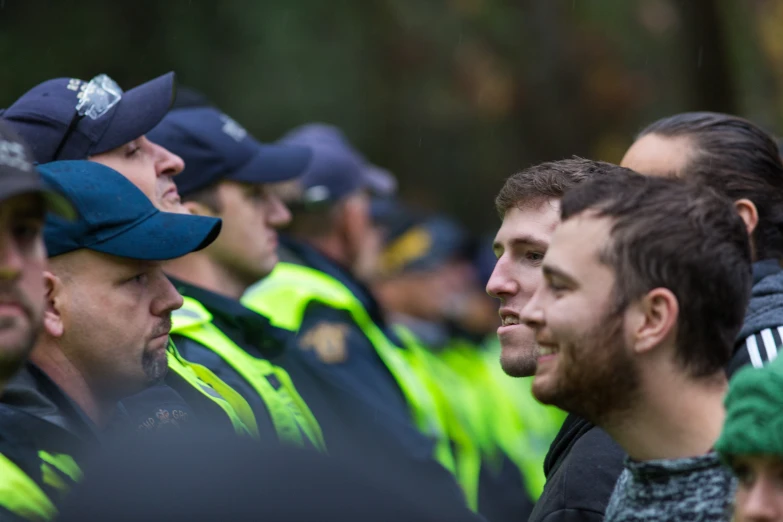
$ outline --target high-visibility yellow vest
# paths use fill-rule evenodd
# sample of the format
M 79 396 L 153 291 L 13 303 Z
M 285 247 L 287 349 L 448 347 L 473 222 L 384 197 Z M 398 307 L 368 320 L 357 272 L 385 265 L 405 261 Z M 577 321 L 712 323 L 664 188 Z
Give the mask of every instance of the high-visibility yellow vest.
M 4 455 L 0 454 L 0 506 L 26 520 L 35 521 L 52 520 L 58 513 L 55 505 L 39 485 L 16 464 Z M 82 477 L 82 472 L 73 459 L 67 455 L 38 451 L 38 456 L 40 460 L 41 475 L 44 483 L 62 494 L 68 493 L 71 485 L 68 481 L 79 482 Z
M 181 355 L 171 341 L 168 348 L 168 364 L 169 370 L 175 373 L 183 379 L 205 398 L 218 406 L 228 417 L 236 434 L 240 436 L 249 436 L 255 439 L 259 438 L 256 420 L 251 408 L 245 399 L 237 392 L 204 366 L 187 361 Z
M 172 313 L 172 333 L 192 339 L 218 355 L 251 385 L 267 406 L 274 427 L 281 442 L 304 447 L 303 433 L 314 447 L 323 453 L 326 449 L 321 429 L 310 410 L 296 390 L 287 372 L 266 360 L 253 357 L 240 347 L 212 323 L 212 315 L 201 303 L 191 297 L 184 297 L 184 305 Z M 275 380 L 279 385 L 273 386 Z
M 272 273 L 247 291 L 241 300 L 245 306 L 269 318 L 276 326 L 296 332 L 300 328 L 307 306 L 312 302 L 320 302 L 332 308 L 346 311 L 372 344 L 376 352 L 395 380 L 402 391 L 416 426 L 424 434 L 435 441 L 434 458 L 450 471 L 455 472 L 454 459 L 446 432 L 444 415 L 427 386 L 411 367 L 404 354 L 404 349 L 396 346 L 373 320 L 359 299 L 339 280 L 313 268 L 282 262 L 277 264 Z
M 407 328 L 401 325 L 396 325 L 395 330 L 407 349 L 406 353 L 411 366 L 428 385 L 428 388 L 444 413 L 447 434 L 453 445 L 455 464 L 455 476 L 465 495 L 468 506 L 476 512 L 478 509 L 479 487 L 482 459 L 482 452 L 473 429 L 473 420 L 465 417 L 463 402 L 473 400 L 472 391 L 453 370 L 420 344 L 418 338 Z
M 13 462 L 0 453 L 0 505 L 11 512 L 22 518 L 33 521 L 50 520 L 57 515 L 57 510 L 52 502 L 39 486 Z

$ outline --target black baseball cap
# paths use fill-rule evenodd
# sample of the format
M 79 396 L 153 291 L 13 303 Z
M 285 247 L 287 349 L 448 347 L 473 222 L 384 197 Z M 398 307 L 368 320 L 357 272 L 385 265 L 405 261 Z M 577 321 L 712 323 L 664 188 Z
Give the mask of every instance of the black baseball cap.
M 173 101 L 175 93 L 175 77 L 172 71 L 125 92 L 107 75 L 101 74 L 88 81 L 72 78 L 59 78 L 46 81 L 32 88 L 2 112 L 2 118 L 8 121 L 31 147 L 36 161 L 43 163 L 59 160 L 82 160 L 94 155 L 109 151 L 142 136 L 158 124 L 168 111 Z
M 250 183 L 269 183 L 289 180 L 301 176 L 310 163 L 313 154 L 310 148 L 303 146 L 260 143 L 254 138 L 237 122 L 214 107 L 195 106 L 171 110 L 156 127 L 147 134 L 149 139 L 181 157 L 185 162 L 185 170 L 174 178 L 178 191 L 182 195 L 187 195 L 220 180 L 228 180 Z
M 65 197 L 45 184 L 32 162 L 32 156 L 27 146 L 7 124 L 0 122 L 0 202 L 19 195 L 30 193 L 38 193 L 42 195 L 49 211 L 68 219 L 74 218 L 76 214 L 72 205 Z
M 317 203 L 326 205 L 337 202 L 357 191 L 365 189 L 376 195 L 388 196 L 396 192 L 397 182 L 393 175 L 387 171 L 368 162 L 348 141 L 344 134 L 336 127 L 322 123 L 310 123 L 293 129 L 279 141 L 283 143 L 310 147 L 313 151 L 313 160 L 301 179 L 303 191 L 301 203 L 306 207 Z
M 460 224 L 448 216 L 439 214 L 427 215 L 420 214 L 396 200 L 387 200 L 383 202 L 373 202 L 373 217 L 376 224 L 382 226 L 386 231 L 380 263 L 383 275 L 388 276 L 403 273 L 436 270 L 451 260 L 464 257 L 468 254 L 469 236 Z

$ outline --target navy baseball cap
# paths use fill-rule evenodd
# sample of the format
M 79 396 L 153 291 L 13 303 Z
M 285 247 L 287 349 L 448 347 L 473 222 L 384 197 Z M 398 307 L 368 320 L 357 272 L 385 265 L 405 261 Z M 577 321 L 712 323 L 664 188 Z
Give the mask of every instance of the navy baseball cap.
M 316 203 L 334 203 L 355 192 L 364 189 L 378 195 L 391 195 L 396 191 L 397 185 L 396 179 L 387 171 L 369 163 L 348 141 L 342 132 L 334 126 L 320 123 L 312 123 L 294 129 L 281 139 L 281 143 L 309 146 L 313 149 L 313 159 L 307 171 L 302 178 L 303 191 L 302 202 L 305 206 Z
M 59 160 L 82 160 L 94 155 L 109 151 L 141 137 L 158 124 L 168 111 L 174 98 L 175 90 L 175 77 L 173 71 L 124 92 L 107 75 L 99 75 L 88 82 L 71 78 L 59 78 L 46 81 L 32 88 L 2 112 L 2 118 L 8 121 L 31 147 L 36 161 L 43 163 Z
M 46 185 L 41 178 L 32 161 L 32 156 L 27 146 L 7 124 L 0 122 L 0 203 L 15 196 L 32 193 L 40 193 L 43 197 L 48 211 L 55 213 L 66 219 L 72 219 L 77 215 L 71 204 L 65 197 Z
M 469 237 L 463 228 L 455 221 L 443 215 L 435 215 L 427 217 L 417 216 L 409 211 L 405 212 L 399 210 L 388 216 L 390 220 L 384 224 L 383 220 L 377 223 L 385 226 L 387 230 L 380 262 L 382 274 L 386 276 L 407 272 L 435 270 L 451 260 L 466 257 L 469 244 Z
M 221 219 L 191 215 L 161 212 L 152 203 L 137 187 L 116 171 L 95 162 L 81 160 L 53 162 L 39 167 L 39 171 L 46 182 L 67 196 L 74 204 L 79 214 L 79 218 L 70 222 L 49 214 L 44 229 L 44 237 L 49 256 L 53 257 L 83 248 L 120 257 L 142 260 L 166 260 L 180 257 L 209 245 L 217 236 L 221 227 Z
M 234 120 L 214 107 L 195 106 L 171 110 L 156 127 L 146 135 L 149 139 L 181 157 L 185 163 L 185 170 L 174 178 L 180 195 L 186 195 L 222 180 L 252 183 L 269 183 L 289 180 L 301 176 L 312 159 L 312 152 L 308 147 L 260 143 Z

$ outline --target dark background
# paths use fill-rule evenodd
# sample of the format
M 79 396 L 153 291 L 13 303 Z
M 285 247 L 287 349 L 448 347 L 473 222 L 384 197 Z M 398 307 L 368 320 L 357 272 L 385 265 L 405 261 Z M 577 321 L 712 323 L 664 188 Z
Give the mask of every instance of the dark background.
M 38 82 L 61 75 L 86 79 L 105 71 L 127 89 L 169 70 L 176 70 L 180 83 L 198 88 L 260 139 L 272 141 L 297 124 L 320 120 L 338 125 L 372 161 L 393 171 L 400 178 L 402 193 L 410 201 L 458 216 L 476 232 L 494 229 L 498 223 L 491 203 L 505 176 L 532 163 L 577 155 L 617 162 L 637 131 L 655 118 L 686 110 L 712 110 L 740 113 L 776 133 L 782 116 L 783 48 L 783 2 L 773 0 L 137 0 L 0 0 L 0 106 L 5 106 Z

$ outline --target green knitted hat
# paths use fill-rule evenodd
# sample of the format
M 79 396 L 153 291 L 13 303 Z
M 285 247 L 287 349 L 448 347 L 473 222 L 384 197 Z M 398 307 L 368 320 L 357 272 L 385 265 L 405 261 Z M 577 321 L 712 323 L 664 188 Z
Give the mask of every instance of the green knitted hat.
M 747 367 L 738 372 L 731 380 L 725 402 L 727 414 L 723 430 L 715 448 L 724 459 L 732 455 L 769 454 L 783 457 L 783 356 L 759 369 Z

